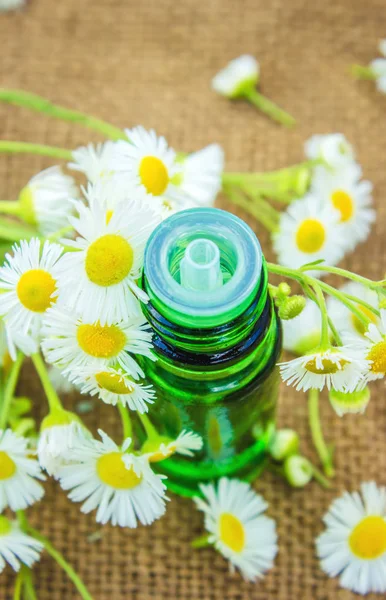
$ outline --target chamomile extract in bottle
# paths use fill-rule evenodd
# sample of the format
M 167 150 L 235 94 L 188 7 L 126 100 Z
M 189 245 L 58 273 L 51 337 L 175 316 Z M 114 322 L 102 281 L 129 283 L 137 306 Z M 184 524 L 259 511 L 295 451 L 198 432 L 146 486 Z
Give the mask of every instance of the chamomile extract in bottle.
M 147 244 L 142 285 L 151 300 L 142 307 L 154 333 L 153 341 L 157 362 L 144 359 L 143 364 L 147 379 L 155 388 L 157 399 L 151 410 L 151 419 L 160 434 L 174 439 L 185 428 L 201 435 L 204 441 L 203 449 L 190 458 L 177 454 L 153 466 L 167 475 L 170 488 L 184 495 L 195 495 L 199 483 L 226 476 L 250 479 L 258 475 L 263 466 L 274 425 L 279 379 L 276 365 L 281 349 L 280 325 L 268 292 L 267 270 L 258 240 L 248 225 L 234 215 L 218 209 L 198 208 L 180 212 L 168 218 L 154 231 Z

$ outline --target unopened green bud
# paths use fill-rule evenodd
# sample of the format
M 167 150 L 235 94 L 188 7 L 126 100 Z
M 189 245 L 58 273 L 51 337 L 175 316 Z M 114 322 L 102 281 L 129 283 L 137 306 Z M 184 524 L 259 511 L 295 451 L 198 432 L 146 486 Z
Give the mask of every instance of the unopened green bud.
M 289 320 L 296 317 L 302 312 L 306 305 L 306 300 L 304 296 L 295 295 L 290 298 L 288 298 L 280 305 L 279 310 L 279 317 L 285 320 Z
M 313 476 L 313 467 L 309 460 L 304 457 L 300 455 L 293 455 L 288 457 L 285 461 L 284 466 L 284 473 L 288 482 L 292 487 L 299 488 L 305 487 L 311 480 Z
M 336 413 L 340 416 L 349 413 L 363 413 L 368 405 L 370 398 L 370 391 L 369 387 L 365 387 L 364 389 L 355 391 L 348 393 L 330 390 L 329 397 L 330 402 Z
M 291 289 L 288 283 L 286 282 L 281 282 L 278 287 L 278 296 L 283 298 L 289 296 L 291 292 Z
M 273 459 L 277 461 L 282 461 L 293 454 L 297 454 L 299 449 L 299 437 L 297 433 L 293 430 L 289 429 L 282 429 L 275 433 L 270 446 L 269 451 Z

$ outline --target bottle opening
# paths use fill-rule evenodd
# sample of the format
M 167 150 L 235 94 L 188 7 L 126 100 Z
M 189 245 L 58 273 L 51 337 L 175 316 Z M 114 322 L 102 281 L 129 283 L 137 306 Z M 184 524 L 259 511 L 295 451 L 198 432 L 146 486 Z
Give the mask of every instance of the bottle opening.
M 247 224 L 237 217 L 223 210 L 210 208 L 195 208 L 180 212 L 168 218 L 159 225 L 152 234 L 146 247 L 144 265 L 144 286 L 152 304 L 157 311 L 170 321 L 189 327 L 213 327 L 227 322 L 241 314 L 254 301 L 259 286 L 262 269 L 263 259 L 259 243 L 254 233 Z
M 212 241 L 208 239 L 200 238 L 193 241 L 186 247 L 185 254 L 180 263 L 180 273 L 181 285 L 187 289 L 209 291 L 222 287 L 223 279 L 220 267 L 220 252 L 218 246 Z

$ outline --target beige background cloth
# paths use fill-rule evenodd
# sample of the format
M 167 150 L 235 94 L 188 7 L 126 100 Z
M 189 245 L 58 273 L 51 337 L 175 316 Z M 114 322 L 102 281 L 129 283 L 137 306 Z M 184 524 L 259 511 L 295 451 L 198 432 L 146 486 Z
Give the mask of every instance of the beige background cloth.
M 352 62 L 366 63 L 377 55 L 377 41 L 386 35 L 386 8 L 384 0 L 328 0 L 320 3 L 303 0 L 148 0 L 60 0 L 31 0 L 24 11 L 0 15 L 0 85 L 37 92 L 59 103 L 102 117 L 124 128 L 140 123 L 165 135 L 173 147 L 185 151 L 196 150 L 215 140 L 225 147 L 227 170 L 271 170 L 302 161 L 304 140 L 313 133 L 342 131 L 355 146 L 365 177 L 373 181 L 378 218 L 369 240 L 346 259 L 344 266 L 376 279 L 385 273 L 386 97 L 376 92 L 372 83 L 352 81 L 347 69 Z M 323 395 L 323 415 L 327 441 L 335 441 L 337 474 L 330 491 L 323 491 L 315 482 L 302 491 L 292 490 L 268 473 L 254 485 L 270 504 L 269 513 L 277 522 L 281 547 L 273 570 L 260 582 L 251 585 L 228 573 L 227 563 L 214 550 L 191 551 L 189 540 L 202 533 L 202 518 L 190 501 L 172 497 L 166 516 L 151 527 L 132 530 L 98 526 L 93 515 L 84 516 L 57 485 L 49 482 L 45 499 L 27 512 L 34 525 L 42 529 L 82 576 L 94 598 L 101 600 L 249 600 L 348 600 L 357 597 L 323 575 L 315 558 L 314 539 L 323 529 L 321 518 L 333 498 L 344 490 L 358 489 L 360 482 L 372 479 L 385 485 L 385 444 L 386 412 L 383 382 L 372 386 L 372 400 L 364 416 L 336 417 Z M 255 55 L 261 63 L 263 92 L 296 117 L 299 125 L 290 131 L 271 122 L 245 103 L 230 103 L 211 92 L 210 79 L 227 61 L 245 52 Z M 71 148 L 100 138 L 92 132 L 13 107 L 0 105 L 0 138 L 38 142 Z M 0 160 L 0 198 L 13 199 L 28 178 L 53 161 L 38 157 L 1 155 Z M 45 554 L 34 572 L 39 600 L 69 600 L 80 596 L 58 566 Z M 301 435 L 303 452 L 315 459 L 308 435 L 306 396 L 284 386 L 281 390 L 279 426 L 295 427 Z M 99 404 L 86 421 L 94 430 L 99 423 L 119 439 L 122 432 L 113 408 Z M 20 392 L 31 395 L 44 415 L 45 400 L 31 368 L 25 366 Z M 0 599 L 12 597 L 13 576 L 9 569 L 0 577 Z M 268 237 L 251 220 L 268 256 L 272 256 Z M 71 406 L 80 399 L 70 396 L 66 405 Z M 219 205 L 230 210 L 231 205 L 220 199 Z M 97 531 L 102 535 L 98 541 L 91 541 Z

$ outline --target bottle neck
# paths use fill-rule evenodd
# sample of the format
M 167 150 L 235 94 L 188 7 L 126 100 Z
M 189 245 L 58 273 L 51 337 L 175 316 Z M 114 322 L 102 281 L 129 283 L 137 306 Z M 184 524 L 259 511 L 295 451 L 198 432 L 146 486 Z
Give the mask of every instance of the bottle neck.
M 178 366 L 194 370 L 217 369 L 224 369 L 233 364 L 241 362 L 256 351 L 258 347 L 266 343 L 269 332 L 276 330 L 276 316 L 273 311 L 272 302 L 268 292 L 268 282 L 266 265 L 264 261 L 256 294 L 251 303 L 241 315 L 226 324 L 208 328 L 200 328 L 184 327 L 171 321 L 155 307 L 151 301 L 142 308 L 154 332 L 153 341 L 155 353 L 159 358 Z M 143 281 L 143 287 L 147 292 L 147 283 L 145 275 Z

